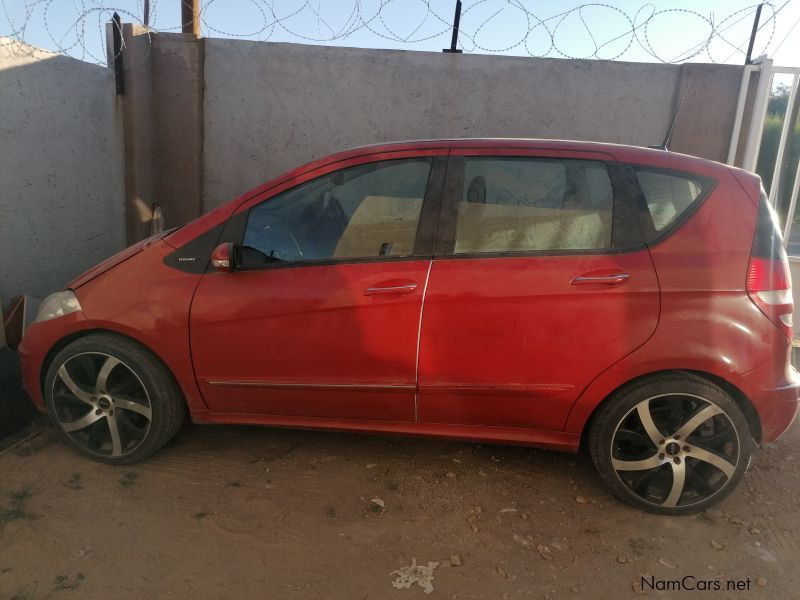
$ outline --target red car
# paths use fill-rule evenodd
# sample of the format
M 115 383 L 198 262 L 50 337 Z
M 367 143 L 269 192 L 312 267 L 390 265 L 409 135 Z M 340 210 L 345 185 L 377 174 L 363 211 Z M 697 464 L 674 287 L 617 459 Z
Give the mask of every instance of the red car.
M 777 223 L 756 175 L 720 164 L 664 151 L 586 142 L 481 139 L 408 142 L 359 148 L 318 160 L 273 180 L 181 228 L 145 240 L 108 259 L 44 301 L 20 348 L 26 388 L 40 409 L 48 411 L 68 442 L 90 457 L 109 463 L 131 463 L 156 451 L 175 434 L 187 412 L 195 423 L 236 423 L 419 435 L 536 446 L 573 452 L 588 447 L 601 476 L 619 498 L 650 511 L 677 515 L 702 510 L 729 493 L 742 480 L 756 442 L 772 442 L 788 428 L 797 411 L 800 380 L 790 361 L 793 302 L 787 261 Z

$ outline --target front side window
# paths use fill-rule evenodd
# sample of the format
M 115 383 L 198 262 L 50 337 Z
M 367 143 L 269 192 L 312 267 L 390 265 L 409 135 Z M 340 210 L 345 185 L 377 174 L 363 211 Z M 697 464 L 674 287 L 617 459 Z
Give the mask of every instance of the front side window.
M 463 193 L 459 202 L 455 254 L 533 251 L 590 250 L 611 249 L 613 190 L 605 164 L 597 161 L 522 157 L 499 158 L 467 157 Z
M 247 266 L 283 261 L 315 261 L 320 260 L 411 256 L 431 165 L 430 158 L 385 161 L 355 166 L 323 176 L 286 191 L 250 209 L 242 246 L 242 263 Z

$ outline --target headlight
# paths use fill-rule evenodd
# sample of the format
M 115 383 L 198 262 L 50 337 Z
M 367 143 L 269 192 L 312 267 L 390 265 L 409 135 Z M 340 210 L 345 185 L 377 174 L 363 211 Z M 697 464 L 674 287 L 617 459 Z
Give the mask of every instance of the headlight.
M 79 301 L 73 292 L 69 291 L 62 291 L 47 296 L 41 303 L 38 310 L 35 322 L 41 322 L 49 320 L 82 310 Z

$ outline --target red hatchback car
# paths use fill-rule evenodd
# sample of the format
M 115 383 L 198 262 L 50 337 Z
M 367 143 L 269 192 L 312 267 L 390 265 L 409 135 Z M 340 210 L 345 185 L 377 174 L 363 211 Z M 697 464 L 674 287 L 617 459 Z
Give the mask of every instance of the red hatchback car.
M 713 162 L 657 150 L 584 142 L 481 139 L 408 142 L 349 150 L 312 163 L 277 178 L 181 228 L 152 237 L 108 259 L 44 301 L 21 346 L 25 385 L 38 407 L 49 413 L 68 442 L 90 457 L 114 464 L 142 459 L 168 442 L 188 412 L 195 423 L 238 423 L 421 435 L 590 451 L 600 475 L 620 499 L 653 512 L 681 514 L 702 510 L 729 493 L 744 476 L 755 443 L 777 439 L 797 413 L 800 381 L 790 362 L 793 305 L 788 265 L 774 215 L 754 175 Z

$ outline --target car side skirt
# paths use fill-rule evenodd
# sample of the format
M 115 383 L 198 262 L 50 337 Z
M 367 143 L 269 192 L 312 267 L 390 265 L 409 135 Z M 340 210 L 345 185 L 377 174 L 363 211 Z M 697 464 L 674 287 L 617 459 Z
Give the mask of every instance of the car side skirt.
M 337 431 L 357 433 L 403 435 L 455 440 L 528 446 L 567 452 L 578 452 L 581 434 L 556 431 L 511 427 L 476 425 L 347 419 L 333 419 L 321 417 L 290 417 L 258 414 L 214 413 L 202 411 L 193 411 L 192 421 L 197 424 L 231 424 L 269 426 L 275 427 Z

